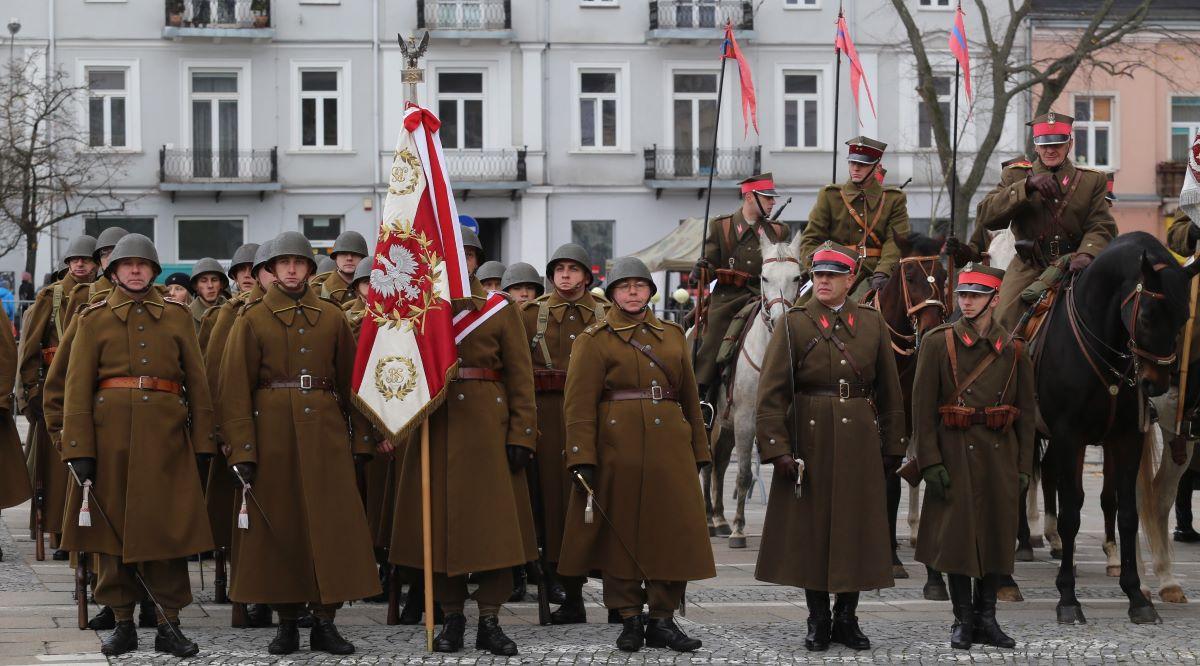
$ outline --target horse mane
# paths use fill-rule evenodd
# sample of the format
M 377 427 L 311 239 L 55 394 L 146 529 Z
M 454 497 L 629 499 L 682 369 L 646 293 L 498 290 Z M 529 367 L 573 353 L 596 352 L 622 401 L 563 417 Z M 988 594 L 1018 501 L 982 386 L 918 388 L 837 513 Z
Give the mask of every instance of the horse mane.
M 937 238 L 926 235 L 916 231 L 911 231 L 907 237 L 907 241 L 911 248 L 911 254 L 905 256 L 933 256 L 939 254 L 944 243 L 944 237 Z
M 1143 256 L 1150 265 L 1164 265 L 1163 269 L 1158 272 L 1166 298 L 1171 307 L 1186 312 L 1189 295 L 1189 280 L 1175 258 L 1156 237 L 1144 231 L 1133 231 L 1119 235 L 1101 252 L 1097 255 L 1092 265 L 1079 277 L 1081 289 L 1088 282 L 1096 280 L 1107 289 L 1116 290 L 1128 279 L 1137 279 L 1141 273 L 1141 260 Z

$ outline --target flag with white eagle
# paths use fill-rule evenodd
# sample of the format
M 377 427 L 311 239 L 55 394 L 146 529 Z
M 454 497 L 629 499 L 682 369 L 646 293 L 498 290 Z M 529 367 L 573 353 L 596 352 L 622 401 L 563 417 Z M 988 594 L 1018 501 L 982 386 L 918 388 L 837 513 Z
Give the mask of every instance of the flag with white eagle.
M 431 112 L 411 104 L 406 108 L 396 147 L 375 248 L 365 315 L 363 319 L 353 378 L 354 402 L 382 432 L 391 439 L 401 439 L 442 402 L 449 377 L 456 371 L 457 354 L 452 302 L 471 295 L 458 218 L 438 131 L 441 123 Z
M 1185 173 L 1185 178 L 1179 201 L 1180 208 L 1188 215 L 1194 225 L 1200 226 L 1200 131 L 1194 138 L 1189 152 L 1188 167 Z

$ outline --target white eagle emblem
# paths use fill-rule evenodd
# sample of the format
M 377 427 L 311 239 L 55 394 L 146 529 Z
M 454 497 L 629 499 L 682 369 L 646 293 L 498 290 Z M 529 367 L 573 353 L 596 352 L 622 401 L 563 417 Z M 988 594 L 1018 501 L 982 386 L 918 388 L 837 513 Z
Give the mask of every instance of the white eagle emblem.
M 420 297 L 420 289 L 414 282 L 414 275 L 418 268 L 418 262 L 412 253 L 400 244 L 392 246 L 388 251 L 388 257 L 378 256 L 378 260 L 383 268 L 375 268 L 371 271 L 370 282 L 371 288 L 382 296 L 391 297 L 401 293 L 405 299 L 411 300 Z

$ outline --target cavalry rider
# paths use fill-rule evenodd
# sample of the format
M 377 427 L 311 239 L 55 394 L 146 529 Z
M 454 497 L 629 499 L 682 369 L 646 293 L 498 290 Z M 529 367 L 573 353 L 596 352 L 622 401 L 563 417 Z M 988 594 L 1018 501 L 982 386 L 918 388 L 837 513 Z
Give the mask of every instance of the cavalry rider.
M 802 257 L 811 257 L 825 241 L 855 249 L 862 261 L 851 287 L 851 298 L 857 300 L 869 288 L 878 291 L 888 279 L 901 257 L 901 252 L 895 241 L 895 236 L 907 236 L 910 231 L 906 196 L 900 188 L 884 186 L 876 174 L 882 168 L 881 160 L 888 144 L 863 136 L 848 139 L 848 180 L 842 184 L 831 184 L 822 189 L 803 232 L 800 253 Z
M 1026 306 L 1020 295 L 1048 266 L 1069 255 L 1069 271 L 1082 271 L 1118 233 L 1105 198 L 1107 190 L 1105 175 L 1099 171 L 1074 165 L 1069 158 L 1073 143 L 1072 130 L 1073 118 L 1052 112 L 1031 120 L 1036 158 L 1031 165 L 1013 164 L 1004 170 L 1000 183 L 978 205 L 976 224 L 990 230 L 1012 227 L 1018 253 L 1006 270 L 995 315 L 997 323 L 1009 330 L 1015 326 Z
M 712 220 L 703 249 L 703 257 L 697 262 L 692 274 L 692 279 L 708 281 L 716 278 L 717 284 L 710 297 L 703 336 L 696 360 L 695 372 L 702 400 L 713 401 L 720 376 L 716 360 L 723 339 L 733 318 L 753 297 L 758 296 L 762 263 L 760 236 L 765 235 L 772 243 L 786 242 L 790 236 L 790 229 L 784 224 L 770 221 L 769 217 L 778 195 L 770 172 L 755 175 L 740 182 L 742 204 L 739 210 Z
M 962 267 L 971 262 L 982 263 L 986 262 L 990 265 L 990 258 L 986 256 L 989 250 L 991 239 L 991 233 L 982 224 L 976 223 L 974 230 L 969 240 L 965 244 L 955 236 L 948 236 L 945 241 L 944 252 L 955 260 Z M 1001 163 L 1001 172 L 1012 166 L 1023 168 L 1029 168 L 1033 165 L 1025 156 L 1021 155 L 1006 160 Z M 1004 265 L 997 268 L 1005 269 Z
M 913 420 L 916 455 L 927 486 L 916 559 L 947 574 L 955 621 L 951 633 L 951 647 L 968 650 L 974 642 L 1005 648 L 1015 647 L 1015 642 L 1001 630 L 995 619 L 998 580 L 1013 573 L 1020 499 L 1030 480 L 1034 450 L 1035 418 L 1034 385 L 1031 361 L 1007 330 L 993 320 L 1004 270 L 969 262 L 959 274 L 956 290 L 961 319 L 931 330 L 920 349 L 914 382 Z

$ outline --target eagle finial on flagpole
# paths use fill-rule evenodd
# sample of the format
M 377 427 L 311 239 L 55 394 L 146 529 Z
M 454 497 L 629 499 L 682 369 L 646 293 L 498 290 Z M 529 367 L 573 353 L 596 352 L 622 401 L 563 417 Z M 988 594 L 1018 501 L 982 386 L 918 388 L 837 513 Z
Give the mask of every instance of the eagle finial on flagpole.
M 430 33 L 426 30 L 419 43 L 415 34 L 406 41 L 399 33 L 397 37 L 405 64 L 402 73 L 402 82 L 408 85 L 407 101 L 417 104 L 417 84 L 424 82 L 424 70 L 418 66 L 428 47 Z

